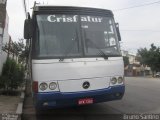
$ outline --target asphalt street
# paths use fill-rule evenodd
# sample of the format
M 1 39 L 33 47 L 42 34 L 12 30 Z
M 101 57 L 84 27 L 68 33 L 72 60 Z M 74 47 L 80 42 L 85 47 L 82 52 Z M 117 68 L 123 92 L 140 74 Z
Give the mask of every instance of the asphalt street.
M 138 77 L 126 77 L 125 79 L 126 89 L 125 94 L 122 100 L 102 103 L 86 106 L 68 108 L 64 108 L 51 110 L 47 110 L 36 114 L 35 110 L 33 106 L 32 99 L 31 97 L 27 97 L 25 100 L 22 118 L 24 120 L 36 120 L 34 119 L 40 120 L 44 119 L 45 120 L 50 119 L 59 120 L 99 120 L 97 119 L 106 120 L 107 118 L 114 119 L 119 117 L 123 117 L 124 114 L 132 114 L 130 113 L 139 114 L 160 114 L 160 78 L 156 78 Z

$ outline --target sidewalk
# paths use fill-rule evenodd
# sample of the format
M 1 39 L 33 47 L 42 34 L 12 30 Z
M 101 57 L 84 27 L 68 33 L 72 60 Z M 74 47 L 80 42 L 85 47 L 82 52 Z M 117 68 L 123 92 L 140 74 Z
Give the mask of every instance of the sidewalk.
M 17 106 L 20 101 L 20 96 L 8 96 L 0 95 L 0 114 L 5 113 L 14 113 L 12 114 L 16 113 Z

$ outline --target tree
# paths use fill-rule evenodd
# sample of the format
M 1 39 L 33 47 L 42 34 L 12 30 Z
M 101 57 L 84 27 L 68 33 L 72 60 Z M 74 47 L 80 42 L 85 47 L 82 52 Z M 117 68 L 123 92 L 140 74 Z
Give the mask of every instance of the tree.
M 24 68 L 22 64 L 16 63 L 17 62 L 13 59 L 7 58 L 7 59 L 4 65 L 3 64 L 2 75 L 0 77 L 0 88 L 3 88 L 6 92 L 7 90 L 7 94 L 10 91 L 14 90 L 12 89 L 17 89 L 19 85 L 20 86 L 23 83 L 24 79 Z
M 11 55 L 12 53 L 13 59 L 16 55 L 16 58 L 18 58 L 18 60 L 21 64 L 21 62 L 24 63 L 25 63 L 28 55 L 29 50 L 28 49 L 25 45 L 23 41 L 25 40 L 23 39 L 19 39 L 19 41 L 17 42 L 15 42 L 7 44 L 3 47 L 3 51 L 7 52 L 8 54 L 8 58 L 10 53 Z
M 144 48 L 140 48 L 138 51 L 138 55 L 140 56 L 140 60 L 141 64 L 147 65 L 150 66 L 153 73 L 156 72 L 160 71 L 160 47 L 157 47 L 153 44 L 151 44 L 151 48 L 150 49 Z
M 129 63 L 129 57 L 125 56 L 123 56 L 124 66 L 125 68 Z
M 1 88 L 8 93 L 9 92 L 11 91 L 11 93 L 13 89 L 17 89 L 19 85 L 20 86 L 23 83 L 24 79 L 25 71 L 24 67 L 28 54 L 28 50 L 24 48 L 26 48 L 26 47 L 24 43 L 23 44 L 23 39 L 19 39 L 19 41 L 18 42 L 14 42 L 7 44 L 3 47 L 3 51 L 7 52 L 8 53 L 8 57 L 5 64 L 3 66 L 2 75 L 0 77 L 0 88 Z M 9 58 L 10 54 L 14 57 L 11 58 L 10 56 Z M 15 61 L 15 57 L 16 55 L 16 59 Z M 18 59 L 18 63 L 17 61 Z

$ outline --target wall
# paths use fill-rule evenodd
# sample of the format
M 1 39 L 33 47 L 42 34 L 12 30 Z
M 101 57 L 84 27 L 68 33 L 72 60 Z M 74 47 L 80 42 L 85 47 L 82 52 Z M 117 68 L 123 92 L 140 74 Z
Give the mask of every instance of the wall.
M 3 65 L 6 60 L 7 56 L 7 53 L 3 51 L 2 50 L 2 46 L 3 46 L 9 42 L 9 37 L 8 28 L 9 18 L 7 12 L 6 15 L 4 26 L 4 31 L 2 27 L 0 27 L 0 33 L 1 31 L 0 36 L 0 73 L 1 75 Z
M 7 1 L 8 0 L 0 0 L 0 4 L 5 4 Z

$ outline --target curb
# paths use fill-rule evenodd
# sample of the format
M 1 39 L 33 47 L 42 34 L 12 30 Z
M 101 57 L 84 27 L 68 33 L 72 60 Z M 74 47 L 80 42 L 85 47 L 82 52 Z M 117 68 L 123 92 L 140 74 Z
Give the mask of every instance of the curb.
M 18 116 L 17 120 L 21 120 L 22 113 L 23 107 L 23 105 L 25 94 L 23 90 L 21 93 L 20 99 L 20 103 L 19 101 L 16 111 L 16 113 Z

